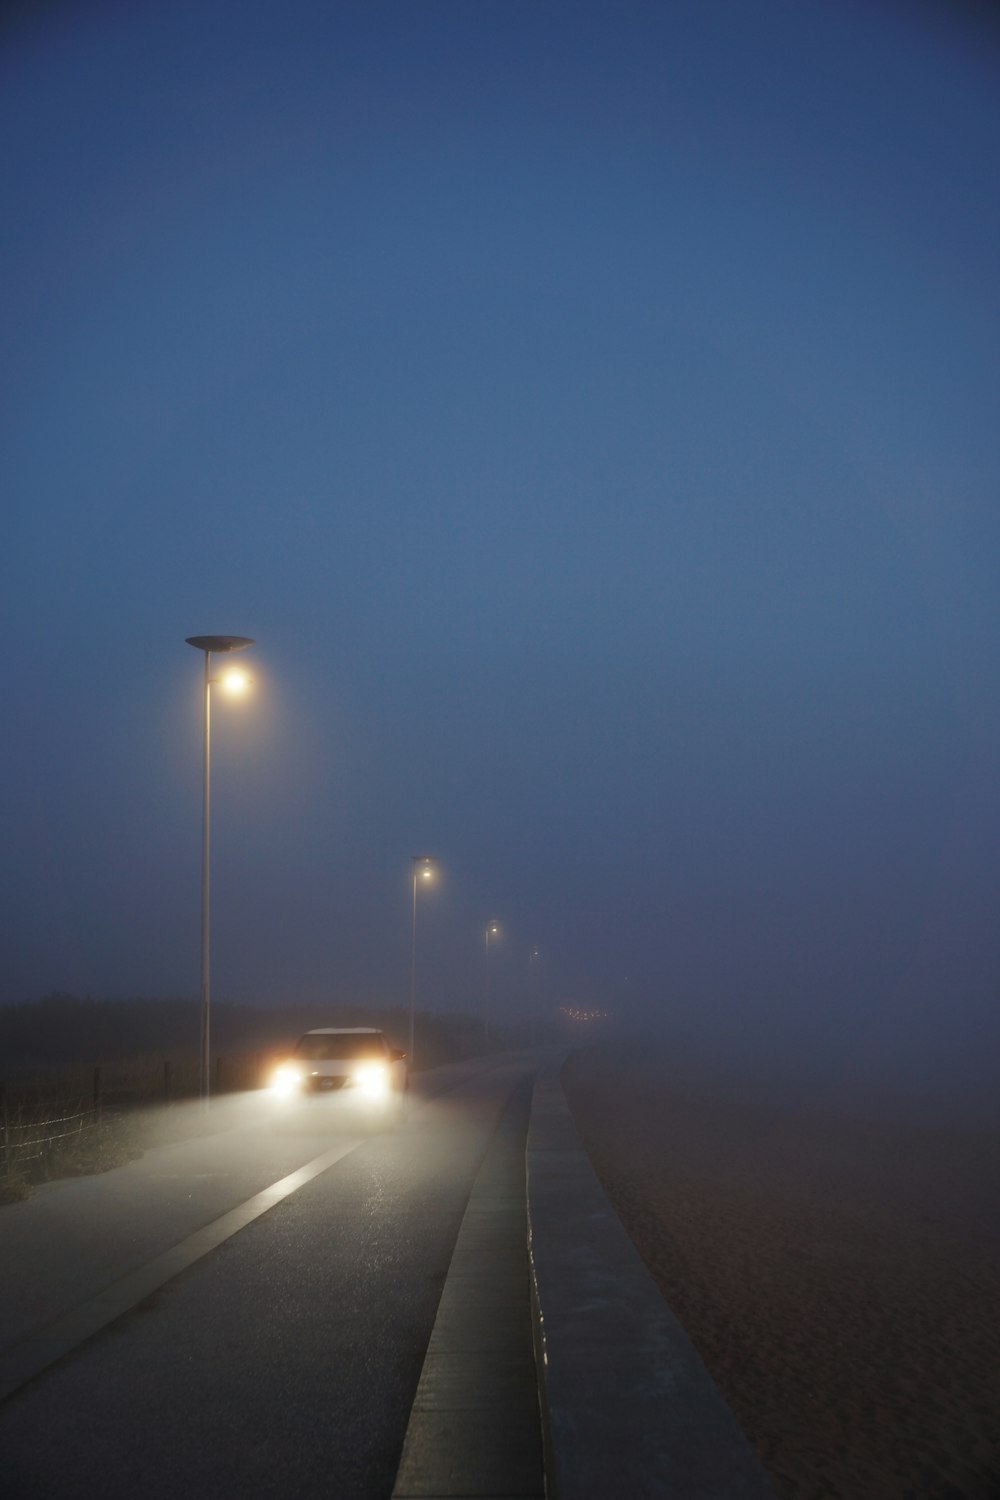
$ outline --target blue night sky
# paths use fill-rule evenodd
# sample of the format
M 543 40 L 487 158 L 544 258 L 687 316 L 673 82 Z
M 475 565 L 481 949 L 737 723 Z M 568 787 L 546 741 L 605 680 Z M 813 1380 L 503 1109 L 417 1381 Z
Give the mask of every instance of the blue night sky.
M 253 701 L 216 704 L 214 993 L 254 1004 L 347 997 L 404 1000 L 409 979 L 409 855 L 438 853 L 444 878 L 420 905 L 421 998 L 443 1008 L 479 998 L 484 920 L 504 924 L 494 956 L 498 1006 L 523 1004 L 529 946 L 540 945 L 548 1003 L 599 1002 L 636 1021 L 655 1016 L 862 1051 L 905 1036 L 947 1058 L 982 1048 L 1000 977 L 1000 421 L 1000 106 L 998 37 L 973 9 L 839 0 L 681 3 L 150 0 L 143 4 L 34 5 L 0 30 L 0 127 L 4 187 L 2 428 L 4 677 L 1 997 L 197 993 L 202 661 L 183 638 L 213 631 L 255 636 Z

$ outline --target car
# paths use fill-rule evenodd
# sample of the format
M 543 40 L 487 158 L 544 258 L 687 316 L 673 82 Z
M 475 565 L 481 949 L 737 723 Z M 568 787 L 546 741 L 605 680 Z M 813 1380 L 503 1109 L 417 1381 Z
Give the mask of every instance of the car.
M 295 1105 L 304 1110 L 330 1106 L 340 1112 L 348 1112 L 372 1123 L 389 1122 L 401 1117 L 409 1084 L 406 1054 L 391 1045 L 383 1031 L 367 1027 L 325 1027 L 312 1029 L 301 1036 L 290 1056 L 279 1064 L 271 1078 L 270 1091 L 282 1111 L 280 1118 L 288 1119 Z

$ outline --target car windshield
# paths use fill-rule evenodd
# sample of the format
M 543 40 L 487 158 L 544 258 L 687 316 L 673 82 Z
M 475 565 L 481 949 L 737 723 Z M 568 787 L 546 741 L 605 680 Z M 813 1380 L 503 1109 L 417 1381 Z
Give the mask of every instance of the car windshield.
M 296 1047 L 296 1056 L 307 1060 L 355 1059 L 373 1057 L 383 1059 L 386 1055 L 384 1042 L 381 1034 L 347 1033 L 334 1034 L 308 1033 L 301 1038 Z

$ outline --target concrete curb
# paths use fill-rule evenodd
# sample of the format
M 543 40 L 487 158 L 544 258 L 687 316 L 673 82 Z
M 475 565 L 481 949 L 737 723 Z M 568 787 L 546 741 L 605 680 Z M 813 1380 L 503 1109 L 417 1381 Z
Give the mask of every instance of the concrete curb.
M 559 1500 L 606 1500 L 612 1494 L 652 1500 L 774 1500 L 773 1490 L 761 1466 L 678 1321 L 670 1311 L 599 1184 L 578 1135 L 559 1081 L 559 1064 L 547 1064 L 536 1080 L 527 1145 L 529 1248 L 536 1321 L 537 1359 L 546 1453 L 547 1494 Z
M 508 1099 L 477 1174 L 456 1241 L 409 1420 L 391 1500 L 441 1500 L 445 1497 L 479 1500 L 501 1497 L 542 1500 L 544 1487 L 537 1390 L 525 1248 L 525 1138 L 533 1078 L 527 1071 Z

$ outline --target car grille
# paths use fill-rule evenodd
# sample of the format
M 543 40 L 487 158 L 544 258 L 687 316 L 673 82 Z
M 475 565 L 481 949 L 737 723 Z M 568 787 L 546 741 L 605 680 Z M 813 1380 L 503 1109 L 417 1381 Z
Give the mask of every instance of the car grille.
M 340 1089 L 349 1082 L 349 1078 L 345 1076 L 318 1075 L 308 1077 L 305 1081 L 305 1091 L 311 1093 L 325 1093 Z

